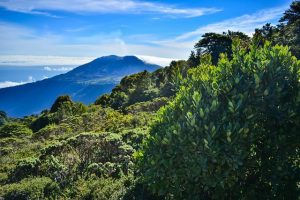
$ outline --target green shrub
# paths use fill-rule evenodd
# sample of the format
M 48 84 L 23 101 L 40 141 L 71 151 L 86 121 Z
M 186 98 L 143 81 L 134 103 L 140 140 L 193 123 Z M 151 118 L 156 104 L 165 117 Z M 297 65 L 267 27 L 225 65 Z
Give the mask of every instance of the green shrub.
M 128 113 L 135 114 L 141 112 L 155 112 L 159 110 L 162 106 L 166 105 L 169 100 L 169 99 L 165 97 L 161 97 L 159 98 L 155 98 L 150 101 L 136 103 L 125 108 L 125 112 Z
M 49 178 L 45 177 L 41 177 L 39 178 L 32 178 L 24 179 L 18 183 L 8 184 L 1 187 L 0 188 L 0 196 L 7 200 L 19 200 L 36 199 L 40 199 L 55 198 L 58 192 L 58 186 Z
M 116 92 L 118 93 L 113 93 L 111 96 L 111 104 L 110 106 L 115 109 L 120 109 L 123 105 L 127 104 L 128 100 L 128 95 L 125 94 L 125 92 Z
M 125 130 L 121 132 L 122 140 L 133 147 L 136 151 L 137 150 L 141 147 L 143 140 L 147 138 L 149 134 L 149 130 L 146 128 L 134 128 L 136 129 L 131 129 Z
M 72 183 L 80 174 L 84 177 L 89 177 L 94 174 L 100 177 L 112 177 L 117 178 L 121 176 L 121 174 L 128 174 L 132 172 L 133 168 L 132 156 L 134 149 L 123 141 L 121 135 L 112 133 L 95 133 L 82 133 L 64 140 L 59 143 L 56 143 L 49 145 L 42 150 L 42 154 L 40 157 L 41 162 L 39 174 L 49 177 L 62 184 Z
M 62 185 L 66 184 L 69 180 L 67 180 L 68 172 L 69 174 L 67 167 L 62 163 L 57 158 L 52 155 L 48 156 L 50 157 L 47 157 L 40 166 L 40 174 L 49 177 Z
M 107 107 L 109 105 L 110 99 L 110 95 L 108 94 L 104 94 L 102 95 L 98 98 L 97 99 L 95 102 L 95 105 L 102 105 L 103 107 Z
M 8 175 L 9 174 L 0 172 L 0 183 L 1 185 L 5 183 L 8 179 Z
M 0 111 L 0 126 L 5 125 L 3 124 L 7 123 L 8 119 L 7 115 L 4 111 Z
M 139 153 L 141 157 L 140 164 L 145 183 L 155 192 L 168 198 L 181 199 L 291 199 L 298 199 L 299 189 L 299 168 L 300 92 L 300 62 L 293 58 L 287 47 L 277 46 L 271 47 L 268 43 L 263 48 L 259 49 L 252 47 L 248 53 L 236 45 L 233 48 L 233 58 L 231 62 L 222 55 L 217 67 L 203 64 L 196 69 L 191 71 L 186 85 L 182 86 L 175 100 L 165 108 L 161 110 L 157 119 L 151 130 L 151 135 L 143 152 Z
M 132 199 L 137 199 L 132 195 L 130 195 L 131 189 L 134 185 L 133 177 L 129 176 L 131 177 L 123 177 L 119 179 L 115 179 L 107 178 L 106 179 L 102 178 L 93 177 L 89 179 L 85 180 L 84 179 L 80 179 L 74 183 L 74 184 L 76 188 L 75 192 L 71 197 L 74 199 L 88 199 L 107 200 Z M 130 198 L 126 198 L 129 194 Z
M 38 131 L 39 132 L 34 133 L 33 138 L 40 139 L 51 139 L 57 137 L 57 136 L 66 135 L 71 132 L 71 128 L 66 124 L 62 124 L 58 125 L 54 124 L 50 124 L 43 128 Z
M 36 132 L 45 127 L 48 125 L 53 124 L 57 124 L 59 121 L 55 114 L 56 113 L 44 113 L 42 114 L 30 124 L 30 128 L 35 132 Z
M 21 160 L 17 163 L 17 164 L 14 170 L 10 173 L 9 177 L 10 181 L 16 182 L 14 181 L 19 181 L 22 179 L 31 175 L 36 175 L 38 171 L 38 165 L 40 164 L 40 160 L 37 158 L 29 158 Z
M 3 125 L 0 129 L 0 138 L 9 137 L 13 137 L 28 136 L 32 135 L 32 131 L 26 126 L 22 124 L 14 122 Z
M 90 164 L 87 168 L 87 172 L 90 174 L 94 174 L 98 176 L 99 177 L 101 177 L 104 173 L 103 164 L 101 163 L 97 164 L 99 163 L 94 163 Z
M 64 121 L 70 118 L 74 118 L 79 116 L 86 112 L 87 112 L 88 107 L 81 103 L 73 103 L 70 98 L 69 96 L 61 96 L 57 98 L 55 102 L 52 106 L 50 112 L 44 112 L 31 122 L 30 126 L 33 131 L 36 132 L 45 127 L 48 125 L 55 124 L 59 124 Z
M 59 96 L 55 101 L 52 106 L 50 110 L 51 113 L 57 112 L 59 109 L 60 108 L 64 105 L 67 105 L 72 106 L 73 103 L 70 96 L 66 95 L 62 95 L 64 96 Z

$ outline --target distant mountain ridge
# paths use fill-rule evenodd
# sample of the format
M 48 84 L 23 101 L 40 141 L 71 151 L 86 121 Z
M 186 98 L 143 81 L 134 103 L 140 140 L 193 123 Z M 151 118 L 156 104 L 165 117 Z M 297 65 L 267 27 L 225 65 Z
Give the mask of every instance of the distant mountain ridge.
M 18 86 L 0 89 L 0 109 L 6 112 L 10 116 L 19 117 L 27 115 L 36 114 L 40 112 L 44 109 L 49 108 L 57 97 L 57 96 L 67 94 L 71 96 L 74 101 L 80 101 L 87 104 L 95 101 L 98 96 L 104 93 L 110 92 L 113 87 L 119 82 L 122 77 L 145 70 L 152 72 L 161 67 L 160 66 L 147 63 L 140 59 L 134 56 L 127 56 L 121 57 L 113 55 L 98 58 L 90 62 L 80 66 L 64 74 L 58 75 L 51 78 Z

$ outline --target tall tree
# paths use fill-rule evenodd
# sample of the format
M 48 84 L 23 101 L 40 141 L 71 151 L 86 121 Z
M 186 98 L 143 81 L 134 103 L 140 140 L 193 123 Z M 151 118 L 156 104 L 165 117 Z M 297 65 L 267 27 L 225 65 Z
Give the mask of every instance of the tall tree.
M 288 24 L 286 25 L 291 25 L 295 23 L 299 23 L 300 15 L 300 2 L 299 0 L 295 0 L 295 2 L 294 0 L 290 6 L 290 8 L 286 11 L 285 12 L 283 18 L 282 16 L 279 22 L 282 22 Z
M 196 52 L 196 56 L 193 52 L 189 59 L 189 63 L 191 63 L 195 64 L 196 60 L 198 66 L 200 63 L 200 59 L 201 55 L 210 54 L 212 58 L 212 62 L 215 66 L 217 64 L 219 57 L 221 53 L 226 53 L 229 58 L 231 58 L 232 54 L 232 43 L 233 39 L 238 38 L 242 41 L 243 41 L 243 46 L 247 46 L 249 43 L 250 39 L 248 36 L 241 32 L 228 31 L 227 33 L 223 32 L 222 34 L 214 33 L 205 33 L 202 37 L 202 39 L 197 42 L 194 47 Z
M 197 67 L 195 66 L 199 65 L 199 58 L 196 54 L 195 51 L 191 51 L 191 53 L 188 60 L 188 65 L 191 67 Z
M 220 53 L 227 53 L 228 56 L 231 56 L 231 49 L 232 41 L 230 37 L 226 34 L 211 33 L 207 33 L 202 36 L 203 37 L 200 41 L 195 44 L 195 48 L 197 52 L 197 55 L 210 54 L 211 54 L 213 64 L 216 64 L 218 60 Z
M 300 56 L 300 0 L 295 0 L 297 1 L 293 1 L 289 8 L 280 19 L 281 24 L 278 26 L 280 30 L 279 33 L 277 40 L 278 43 L 290 46 L 292 54 L 293 53 L 299 60 Z
M 253 40 L 257 45 L 262 46 L 264 45 L 266 41 L 274 42 L 274 34 L 278 32 L 278 28 L 277 28 L 269 23 L 267 23 L 261 28 L 259 28 L 255 29 L 255 32 L 253 36 Z

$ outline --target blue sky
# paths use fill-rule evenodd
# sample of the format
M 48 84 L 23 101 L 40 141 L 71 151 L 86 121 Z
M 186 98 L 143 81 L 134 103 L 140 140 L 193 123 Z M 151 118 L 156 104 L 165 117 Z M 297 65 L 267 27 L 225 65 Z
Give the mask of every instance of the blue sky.
M 194 43 L 200 39 L 202 34 L 206 32 L 221 32 L 229 30 L 242 31 L 251 35 L 256 27 L 260 27 L 267 22 L 275 24 L 291 2 L 291 0 L 209 0 L 187 0 L 183 1 L 175 0 L 97 0 L 0 0 L 0 63 L 22 63 L 27 65 L 34 64 L 80 64 L 97 57 L 113 54 L 122 55 L 138 55 L 145 60 L 163 65 L 167 64 L 172 59 L 186 59 L 193 47 Z

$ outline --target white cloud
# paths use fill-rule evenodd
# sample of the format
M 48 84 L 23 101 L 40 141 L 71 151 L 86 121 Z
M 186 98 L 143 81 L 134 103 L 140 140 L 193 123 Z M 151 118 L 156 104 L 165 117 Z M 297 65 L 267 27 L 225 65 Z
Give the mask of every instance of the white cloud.
M 254 33 L 255 28 L 258 28 L 269 22 L 276 22 L 279 17 L 281 16 L 288 6 L 282 6 L 284 7 L 279 7 L 263 10 L 252 14 L 248 14 L 218 22 L 199 27 L 199 28 L 193 31 L 182 34 L 174 38 L 168 40 L 160 41 L 154 41 L 155 44 L 159 44 L 164 46 L 173 47 L 190 48 L 196 41 L 200 39 L 200 38 L 204 33 L 213 32 L 218 33 L 227 32 L 228 30 L 235 31 L 240 31 L 245 33 L 250 36 Z
M 44 66 L 44 70 L 49 71 L 69 71 L 73 69 L 73 67 L 50 67 L 46 66 L 45 68 Z
M 253 35 L 251 34 L 254 33 L 254 29 L 262 26 L 268 22 L 272 21 L 280 17 L 286 9 L 286 7 L 278 7 L 280 8 L 275 8 L 264 10 L 258 12 L 253 14 L 249 14 L 234 18 L 220 22 L 211 24 L 201 27 L 196 30 L 182 35 L 176 38 L 177 39 L 179 40 L 189 38 L 194 36 L 198 36 L 204 33 L 210 32 L 214 32 L 221 33 L 228 30 L 236 31 L 240 31 L 245 33 L 249 35 Z
M 0 65 L 4 65 L 23 66 L 30 66 L 51 65 L 79 65 L 84 64 L 93 60 L 95 58 L 93 57 L 78 57 L 58 56 L 42 56 L 22 55 L 0 55 Z M 55 68 L 47 66 L 43 68 L 48 71 L 67 71 L 73 69 L 70 67 L 63 67 Z
M 8 81 L 0 82 L 0 88 L 12 87 L 15 86 L 24 84 L 33 82 L 37 81 L 31 76 L 29 76 L 27 81 L 16 82 L 12 81 Z
M 140 55 L 135 55 L 139 58 L 145 62 L 153 64 L 156 64 L 161 66 L 165 66 L 169 65 L 171 61 L 175 60 L 179 60 L 175 58 L 165 58 L 152 56 Z
M 35 66 L 48 65 L 50 66 L 45 66 L 43 69 L 47 71 L 69 71 L 73 69 L 75 67 L 69 67 L 66 65 L 71 65 L 78 66 L 89 62 L 97 58 L 98 57 L 75 57 L 53 56 L 42 56 L 22 55 L 0 55 L 0 65 L 23 66 Z M 173 60 L 178 60 L 178 58 L 167 58 L 154 56 L 140 55 L 135 55 L 139 58 L 144 61 L 148 63 L 155 64 L 162 66 L 166 66 L 167 65 Z M 67 66 L 57 67 L 52 67 L 56 65 L 65 65 Z M 126 53 L 122 56 L 127 55 Z
M 67 42 L 65 37 L 61 35 L 49 34 L 40 34 L 31 29 L 22 26 L 9 23 L 0 22 L 0 64 L 21 65 L 25 66 L 28 65 L 78 65 L 86 63 L 98 57 L 112 54 L 121 56 L 128 55 L 144 55 L 162 58 L 172 58 L 181 59 L 186 58 L 187 54 L 180 48 L 166 48 L 159 45 L 147 44 L 136 44 L 128 42 L 125 40 L 121 32 L 117 31 L 111 33 L 94 35 L 85 37 L 76 37 L 75 41 Z M 142 35 L 138 36 L 133 34 L 132 39 L 129 35 L 125 37 L 134 42 L 137 37 L 145 41 L 149 37 L 153 39 L 152 36 Z
M 29 76 L 27 82 L 35 82 L 36 80 L 32 77 L 34 76 Z
M 24 84 L 27 82 L 17 82 L 7 81 L 3 81 L 5 82 L 0 82 L 0 88 L 3 88 L 15 86 Z
M 96 13 L 134 13 L 132 14 L 145 13 L 164 14 L 166 15 L 180 17 L 178 16 L 187 17 L 197 17 L 208 14 L 214 13 L 220 11 L 220 9 L 212 8 L 180 8 L 173 5 L 164 4 L 160 3 L 156 3 L 148 1 L 124 0 L 72 0 L 72 3 L 68 0 L 52 1 L 54 0 L 38 0 L 40 1 L 32 0 L 6 0 L 4 1 L 0 1 L 0 6 L 13 11 L 30 13 L 35 14 L 41 14 L 51 16 L 49 12 L 57 10 L 60 11 L 65 11 L 79 13 L 85 13 L 89 12 Z M 48 12 L 43 12 L 46 10 Z
M 29 10 L 14 10 L 12 11 L 16 11 L 18 12 L 30 14 L 37 15 L 42 15 L 55 18 L 60 18 L 62 17 L 46 12 L 39 11 Z M 1 1 L 0 3 L 1 5 Z M 4 5 L 3 7 L 5 7 Z M 9 8 L 8 10 L 10 10 Z

